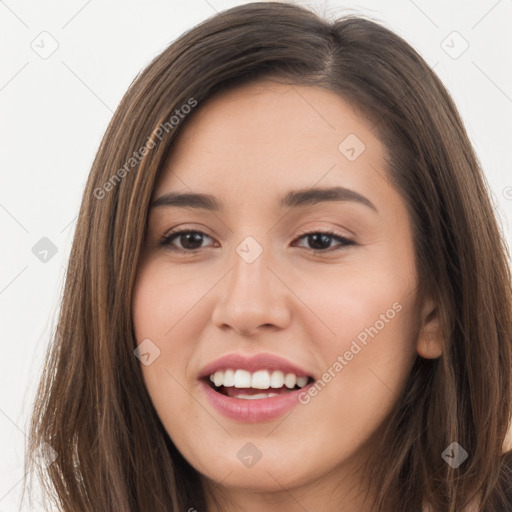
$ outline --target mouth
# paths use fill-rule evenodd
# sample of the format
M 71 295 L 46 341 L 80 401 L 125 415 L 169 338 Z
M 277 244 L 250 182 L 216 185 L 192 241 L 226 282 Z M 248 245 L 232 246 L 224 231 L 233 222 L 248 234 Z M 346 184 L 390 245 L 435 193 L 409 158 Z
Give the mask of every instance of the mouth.
M 301 397 L 316 380 L 312 373 L 284 358 L 275 354 L 267 353 L 252 354 L 230 353 L 210 363 L 200 371 L 198 378 L 206 398 L 215 411 L 232 420 L 243 422 L 264 422 L 280 417 L 301 403 Z
M 213 391 L 220 394 L 233 399 L 244 400 L 263 400 L 290 394 L 307 386 L 314 381 L 313 377 L 288 373 L 278 370 L 271 371 L 267 370 L 259 370 L 255 372 L 251 372 L 241 369 L 228 369 L 224 370 L 219 370 L 202 379 Z

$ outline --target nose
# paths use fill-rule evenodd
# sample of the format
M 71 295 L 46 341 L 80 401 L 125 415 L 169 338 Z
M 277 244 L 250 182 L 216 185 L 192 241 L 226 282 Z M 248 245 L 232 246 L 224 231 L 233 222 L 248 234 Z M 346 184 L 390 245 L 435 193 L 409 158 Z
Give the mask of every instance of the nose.
M 254 261 L 249 263 L 236 253 L 233 258 L 233 267 L 223 281 L 223 286 L 218 288 L 216 300 L 212 315 L 212 321 L 214 325 L 224 330 L 232 329 L 239 334 L 249 337 L 256 336 L 261 330 L 278 330 L 286 328 L 290 321 L 290 291 L 285 284 L 286 280 L 275 270 L 264 252 Z

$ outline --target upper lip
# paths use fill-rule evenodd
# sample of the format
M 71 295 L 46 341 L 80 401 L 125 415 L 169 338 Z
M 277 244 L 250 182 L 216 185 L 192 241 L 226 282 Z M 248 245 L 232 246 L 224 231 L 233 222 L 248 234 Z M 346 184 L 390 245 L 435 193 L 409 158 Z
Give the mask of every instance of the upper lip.
M 313 375 L 299 366 L 279 356 L 268 353 L 260 353 L 256 355 L 247 355 L 234 353 L 225 355 L 206 365 L 199 373 L 199 378 L 207 377 L 213 374 L 217 371 L 231 369 L 241 369 L 253 373 L 259 370 L 279 370 L 286 374 L 292 373 L 299 377 L 310 377 Z

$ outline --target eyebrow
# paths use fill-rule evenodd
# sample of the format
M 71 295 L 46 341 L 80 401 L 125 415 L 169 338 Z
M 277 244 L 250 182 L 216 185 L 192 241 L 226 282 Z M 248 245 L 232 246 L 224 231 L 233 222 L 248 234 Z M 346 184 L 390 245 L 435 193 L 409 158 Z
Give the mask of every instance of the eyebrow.
M 283 197 L 280 203 L 280 207 L 297 208 L 319 203 L 335 201 L 340 202 L 353 202 L 361 204 L 370 208 L 376 212 L 379 212 L 372 202 L 362 195 L 350 189 L 340 186 L 328 188 L 311 188 L 291 191 Z M 223 206 L 216 197 L 208 194 L 192 193 L 169 192 L 152 201 L 150 208 L 154 208 L 166 206 L 203 209 L 218 212 L 223 210 Z

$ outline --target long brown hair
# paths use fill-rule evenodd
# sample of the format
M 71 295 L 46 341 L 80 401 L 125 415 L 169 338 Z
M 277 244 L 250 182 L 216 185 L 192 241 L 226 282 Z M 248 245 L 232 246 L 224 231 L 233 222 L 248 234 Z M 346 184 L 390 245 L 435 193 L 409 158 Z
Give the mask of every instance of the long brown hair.
M 94 511 L 157 512 L 206 508 L 199 476 L 176 449 L 155 412 L 142 379 L 131 315 L 131 298 L 146 227 L 148 208 L 153 189 L 180 130 L 216 92 L 262 78 L 326 88 L 339 94 L 367 117 L 389 154 L 388 177 L 406 202 L 412 222 L 419 280 L 419 297 L 434 297 L 446 336 L 443 356 L 436 360 L 416 359 L 407 384 L 387 423 L 369 475 L 377 489 L 375 511 L 418 511 L 428 502 L 436 512 L 460 512 L 474 497 L 480 497 L 482 510 L 498 512 L 507 509 L 507 493 L 512 486 L 512 453 L 503 448 L 512 413 L 512 311 L 511 280 L 508 253 L 493 212 L 484 176 L 452 99 L 433 71 L 404 40 L 377 22 L 353 15 L 329 22 L 302 7 L 279 3 L 252 3 L 224 11 L 185 33 L 147 66 L 133 82 L 113 116 L 94 161 L 84 194 L 70 258 L 58 325 L 49 349 L 33 412 L 25 465 L 30 475 L 36 470 L 45 490 L 62 512 Z M 454 441 L 468 453 L 468 459 L 455 470 L 440 455 Z M 57 457 L 48 467 L 33 462 L 42 447 L 55 450 Z

